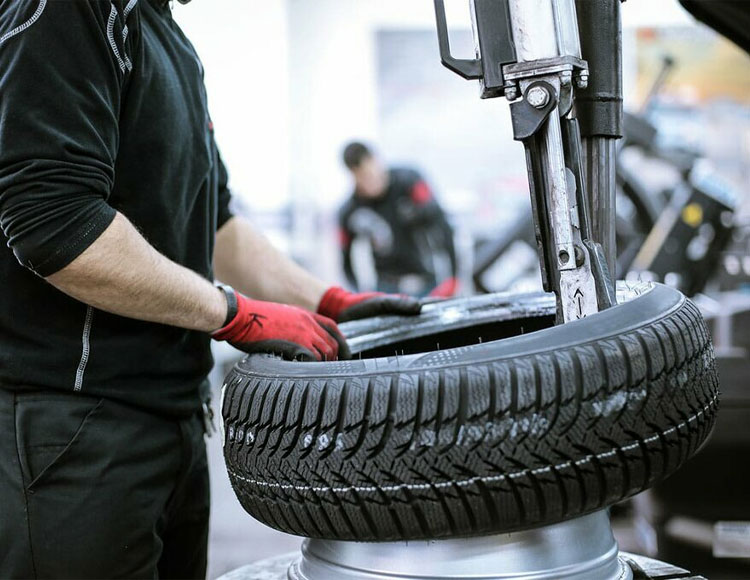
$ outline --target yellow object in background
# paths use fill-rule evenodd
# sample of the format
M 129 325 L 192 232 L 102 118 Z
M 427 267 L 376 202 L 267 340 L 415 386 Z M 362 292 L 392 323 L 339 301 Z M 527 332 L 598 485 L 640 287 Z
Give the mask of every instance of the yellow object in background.
M 696 203 L 691 203 L 683 208 L 682 214 L 682 218 L 685 223 L 693 228 L 697 228 L 703 221 L 703 210 L 700 204 Z

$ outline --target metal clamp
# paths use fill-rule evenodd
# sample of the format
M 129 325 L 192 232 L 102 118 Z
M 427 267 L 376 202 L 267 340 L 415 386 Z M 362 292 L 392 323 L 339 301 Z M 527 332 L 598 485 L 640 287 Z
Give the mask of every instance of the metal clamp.
M 521 62 L 504 66 L 503 70 L 506 81 L 516 81 L 524 78 L 535 77 L 559 73 L 578 71 L 577 74 L 582 75 L 588 75 L 588 66 L 585 60 L 569 55 L 564 56 L 540 59 L 532 61 Z

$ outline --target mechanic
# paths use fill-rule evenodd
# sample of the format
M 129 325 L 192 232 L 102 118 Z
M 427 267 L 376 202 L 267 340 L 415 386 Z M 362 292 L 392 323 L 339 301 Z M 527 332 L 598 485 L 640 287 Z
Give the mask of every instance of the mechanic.
M 207 108 L 201 63 L 163 0 L 106 0 L 90 1 L 7 0 L 0 5 L 0 224 L 7 243 L 0 250 L 0 578 L 200 578 L 205 577 L 209 502 L 204 427 L 211 336 L 249 352 L 269 352 L 292 359 L 331 360 L 348 353 L 335 322 L 382 313 L 416 314 L 420 304 L 406 297 L 351 293 L 325 285 L 281 255 L 245 221 L 231 214 L 226 171 L 217 150 Z M 213 285 L 213 275 L 238 289 Z
M 352 245 L 357 236 L 370 240 L 377 278 L 377 290 L 421 296 L 451 297 L 458 291 L 457 262 L 453 239 L 453 231 L 430 188 L 417 171 L 409 168 L 386 168 L 367 146 L 358 142 L 351 142 L 343 150 L 343 161 L 351 173 L 355 184 L 354 191 L 339 212 L 340 241 L 345 275 L 353 288 L 358 288 L 358 282 L 352 262 Z M 441 256 L 451 263 L 449 274 L 438 284 L 439 260 Z

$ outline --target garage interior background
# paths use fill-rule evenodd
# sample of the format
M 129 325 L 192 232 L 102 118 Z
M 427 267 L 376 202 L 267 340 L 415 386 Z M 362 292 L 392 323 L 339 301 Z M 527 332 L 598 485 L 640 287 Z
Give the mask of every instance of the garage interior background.
M 185 6 L 174 3 L 175 17 L 193 42 L 203 62 L 217 140 L 230 173 L 230 184 L 238 202 L 235 211 L 247 214 L 285 251 L 329 281 L 342 282 L 335 218 L 337 209 L 352 187 L 339 155 L 344 144 L 353 138 L 372 142 L 388 162 L 419 166 L 433 186 L 456 228 L 459 252 L 468 257 L 475 240 L 499 232 L 529 208 L 523 148 L 512 140 L 509 110 L 504 100 L 479 101 L 477 85 L 465 82 L 440 67 L 432 2 L 391 0 L 276 0 L 272 2 L 229 0 L 195 1 Z M 675 0 L 630 0 L 623 6 L 625 107 L 637 110 L 657 67 L 661 51 L 675 51 L 677 79 L 684 54 L 714 62 L 713 92 L 707 95 L 688 83 L 668 85 L 655 122 L 666 139 L 700 149 L 734 188 L 746 192 L 750 181 L 750 58 L 691 19 Z M 298 548 L 299 539 L 269 530 L 246 515 L 230 490 L 217 437 L 210 442 L 213 501 L 209 578 L 255 560 Z M 448 0 L 447 5 L 455 54 L 468 57 L 473 53 L 467 1 Z M 505 267 L 503 286 L 515 289 L 534 288 L 539 282 Z M 224 364 L 236 355 L 222 343 L 213 377 L 215 386 L 220 386 Z M 654 188 L 671 178 L 659 167 L 638 166 Z M 537 260 L 530 250 L 519 248 L 516 263 Z M 711 53 L 685 52 L 685 44 L 711 47 Z M 750 211 L 746 195 L 736 214 L 746 221 Z M 750 256 L 744 263 L 750 275 Z M 471 268 L 467 258 L 461 267 Z

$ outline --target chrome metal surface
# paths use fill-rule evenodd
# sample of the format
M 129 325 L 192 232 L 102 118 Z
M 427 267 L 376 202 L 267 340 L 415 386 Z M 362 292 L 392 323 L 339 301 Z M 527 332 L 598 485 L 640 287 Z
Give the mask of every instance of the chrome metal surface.
M 456 580 L 460 579 L 489 580 L 510 579 L 521 580 L 624 580 L 632 578 L 627 566 L 618 559 L 618 548 L 611 531 L 606 510 L 572 520 L 536 529 L 500 535 L 471 538 L 395 543 L 359 543 L 309 539 L 303 543 L 302 556 L 289 570 L 289 580 Z
M 549 92 L 542 87 L 538 86 L 534 86 L 526 93 L 526 98 L 530 105 L 536 108 L 541 108 L 547 105 L 549 101 L 550 97 Z
M 261 561 L 233 570 L 218 578 L 218 580 L 289 580 L 288 570 L 299 557 L 299 553 L 294 552 Z M 693 575 L 688 571 L 660 561 L 637 555 L 622 552 L 619 557 L 621 562 L 631 569 L 631 573 L 637 571 L 637 580 L 707 580 L 701 576 Z
M 586 184 L 588 189 L 588 213 L 591 223 L 591 229 L 594 240 L 601 244 L 611 274 L 614 280 L 616 273 L 616 240 L 615 236 L 616 204 L 616 139 L 607 137 L 592 137 L 583 139 L 582 148 Z
M 626 553 L 621 553 L 620 559 L 627 563 L 640 580 L 708 580 L 702 576 L 695 575 L 685 569 L 663 562 L 650 558 L 634 554 Z
M 562 320 L 567 322 L 588 316 L 598 311 L 596 287 L 588 256 L 581 262 L 575 259 L 583 244 L 579 213 L 577 206 L 576 181 L 570 170 L 566 167 L 559 116 L 553 114 L 549 119 L 545 131 L 541 155 L 547 181 L 549 220 L 551 236 L 549 251 L 554 253 L 552 258 L 557 260 L 556 269 L 559 275 L 558 283 Z
M 289 580 L 288 570 L 299 557 L 299 553 L 295 552 L 260 561 L 229 572 L 217 579 L 219 580 Z M 707 580 L 701 576 L 693 575 L 688 571 L 660 561 L 645 557 L 628 553 L 620 553 L 619 559 L 633 572 L 637 571 L 639 580 Z
M 562 55 L 569 55 L 581 58 L 581 51 L 575 1 L 573 0 L 553 0 L 552 5 L 559 53 Z
M 532 61 L 510 64 L 503 67 L 504 73 L 507 80 L 512 81 L 527 78 L 562 73 L 571 73 L 575 70 L 578 70 L 578 74 L 587 74 L 587 63 L 579 58 L 570 56 L 557 57 L 538 59 Z
M 510 7 L 513 39 L 515 44 L 518 62 L 522 62 L 559 56 L 581 57 L 581 53 L 575 4 L 574 0 L 509 0 Z
M 572 82 L 575 63 L 582 67 L 580 44 L 574 0 L 509 0 L 512 32 L 519 63 L 505 67 L 505 80 L 518 81 L 521 91 L 527 91 L 527 101 L 534 107 L 544 107 L 543 98 L 532 98 L 531 82 L 541 80 L 551 84 L 560 97 L 557 112 L 552 113 L 538 135 L 539 149 L 528 149 L 541 158 L 539 163 L 543 176 L 537 195 L 546 197 L 545 203 L 533 204 L 538 208 L 546 208 L 547 215 L 534 215 L 537 224 L 546 222 L 549 228 L 541 227 L 538 231 L 549 231 L 549 238 L 541 241 L 547 264 L 551 264 L 552 290 L 559 291 L 560 319 L 567 322 L 588 316 L 599 311 L 595 279 L 587 253 L 583 249 L 580 214 L 577 205 L 576 178 L 568 168 L 565 159 L 560 116 L 568 113 L 572 104 Z M 581 69 L 576 80 L 577 85 L 586 80 Z
M 236 569 L 228 572 L 219 577 L 217 580 L 288 580 L 288 570 L 299 557 L 299 552 L 293 552 L 259 561 Z
M 560 56 L 557 39 L 557 29 L 553 7 L 554 3 L 550 0 L 509 0 L 511 17 L 512 33 L 518 61 L 523 62 Z
M 575 179 L 570 171 L 566 167 L 563 151 L 562 138 L 559 115 L 552 114 L 549 119 L 545 131 L 545 137 L 542 155 L 542 165 L 546 168 L 549 191 L 548 203 L 550 212 L 549 219 L 559 274 L 560 297 L 563 321 L 567 322 L 588 316 L 598 311 L 595 283 L 588 258 L 579 266 L 575 258 L 575 248 L 582 245 L 579 216 L 576 206 L 576 190 Z

